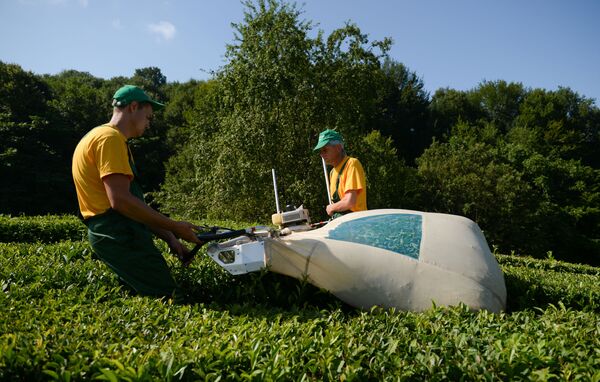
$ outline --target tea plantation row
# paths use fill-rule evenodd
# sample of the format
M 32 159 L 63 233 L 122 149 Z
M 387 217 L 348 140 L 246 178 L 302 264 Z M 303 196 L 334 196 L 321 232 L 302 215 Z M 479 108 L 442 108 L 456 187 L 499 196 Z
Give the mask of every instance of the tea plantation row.
M 52 235 L 43 236 L 40 222 L 47 218 L 0 218 L 0 226 L 11 227 L 35 223 L 38 238 L 14 240 L 14 236 L 0 245 L 0 380 L 315 380 L 600 380 L 600 269 L 555 261 L 497 255 L 507 280 L 508 308 L 506 313 L 471 312 L 464 306 L 448 308 L 435 307 L 425 313 L 395 312 L 375 309 L 367 312 L 347 307 L 326 292 L 290 278 L 268 273 L 232 277 L 206 258 L 199 258 L 190 268 L 181 268 L 172 256 L 166 255 L 176 278 L 186 288 L 188 303 L 180 305 L 145 297 L 133 296 L 119 285 L 112 272 L 92 255 L 88 244 L 76 233 L 47 224 Z M 60 226 L 78 227 L 75 218 L 46 217 Z

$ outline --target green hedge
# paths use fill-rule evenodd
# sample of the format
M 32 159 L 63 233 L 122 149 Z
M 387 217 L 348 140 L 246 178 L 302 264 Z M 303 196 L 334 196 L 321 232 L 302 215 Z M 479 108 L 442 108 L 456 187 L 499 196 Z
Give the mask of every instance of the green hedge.
M 11 243 L 34 243 L 38 242 L 45 243 L 52 243 L 66 240 L 79 241 L 77 240 L 87 239 L 87 228 L 76 216 L 71 215 L 21 216 L 13 216 L 0 214 L 0 242 Z M 247 227 L 264 224 L 255 222 L 249 223 L 234 222 L 229 220 L 217 220 L 213 219 L 209 221 L 194 221 L 198 224 L 208 226 L 218 226 L 232 228 L 238 228 Z
M 560 303 L 572 308 L 600 312 L 600 268 L 584 265 L 562 262 L 551 259 L 547 260 L 542 260 L 525 257 L 496 255 L 503 271 L 507 288 L 507 311 L 526 309 L 530 307 L 546 307 L 551 304 L 556 304 Z
M 591 267 L 582 272 L 578 266 L 544 260 L 522 259 L 511 256 L 498 256 L 506 276 L 511 311 L 500 314 L 469 311 L 466 307 L 438 308 L 422 313 L 399 312 L 376 310 L 363 312 L 344 305 L 327 293 L 287 277 L 269 273 L 232 277 L 203 256 L 187 269 L 179 267 L 172 256 L 166 255 L 176 278 L 189 292 L 190 304 L 176 305 L 151 298 L 131 296 L 120 287 L 113 273 L 103 264 L 92 257 L 85 241 L 64 241 L 54 244 L 0 243 L 0 380 L 214 380 L 218 378 L 233 380 L 383 380 L 463 379 L 510 380 L 516 379 L 595 380 L 600 379 L 600 318 L 598 314 L 600 278 Z M 560 271 L 548 270 L 553 264 L 561 267 Z
M 56 215 L 38 216 L 23 216 L 15 217 L 8 215 L 0 215 L 0 242 L 25 242 L 29 243 L 40 242 L 50 243 L 65 240 L 80 240 L 87 236 L 87 230 L 85 226 L 76 216 L 70 215 L 54 216 Z

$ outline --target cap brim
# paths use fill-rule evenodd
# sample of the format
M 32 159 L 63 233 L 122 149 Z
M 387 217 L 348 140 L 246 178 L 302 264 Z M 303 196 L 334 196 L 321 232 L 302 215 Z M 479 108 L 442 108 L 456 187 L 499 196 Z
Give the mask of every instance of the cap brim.
M 152 105 L 153 109 L 162 109 L 166 106 L 165 105 L 156 101 L 153 100 L 147 101 Z
M 320 149 L 328 144 L 329 143 L 325 141 L 321 141 L 314 147 L 313 151 L 317 151 L 320 150 Z

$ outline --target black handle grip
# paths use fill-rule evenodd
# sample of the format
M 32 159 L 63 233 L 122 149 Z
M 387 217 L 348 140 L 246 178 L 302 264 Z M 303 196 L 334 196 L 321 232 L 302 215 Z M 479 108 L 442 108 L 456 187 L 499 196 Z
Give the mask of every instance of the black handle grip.
M 235 230 L 220 232 L 216 232 L 214 231 L 199 233 L 196 235 L 201 241 L 205 242 L 224 239 L 231 238 L 248 234 L 244 228 L 240 230 Z
M 213 230 L 206 232 L 198 233 L 196 236 L 203 242 L 196 245 L 189 253 L 188 257 L 193 258 L 202 246 L 208 242 L 211 241 L 224 239 L 231 238 L 243 235 L 247 235 L 246 229 L 236 230 L 230 230 L 222 232 L 216 232 L 217 228 L 213 228 Z

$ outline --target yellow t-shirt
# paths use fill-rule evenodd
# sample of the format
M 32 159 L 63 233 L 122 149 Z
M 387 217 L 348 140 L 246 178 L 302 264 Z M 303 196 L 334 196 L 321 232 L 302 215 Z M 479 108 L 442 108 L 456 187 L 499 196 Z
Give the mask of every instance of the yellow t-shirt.
M 355 207 L 351 209 L 352 212 L 367 210 L 367 201 L 366 178 L 364 170 L 359 160 L 355 158 L 349 157 L 341 176 L 338 189 L 338 194 L 341 201 L 348 190 L 358 190 Z M 336 188 L 336 184 L 340 169 L 341 169 L 346 159 L 344 158 L 339 164 L 330 171 L 330 193 L 333 198 Z
M 83 137 L 74 151 L 72 163 L 72 174 L 77 194 L 80 211 L 85 219 L 102 213 L 110 209 L 110 203 L 104 187 L 102 178 L 108 175 L 117 173 L 127 175 L 133 179 L 133 173 L 128 158 L 128 149 L 125 136 L 114 126 L 106 124 L 94 128 Z

